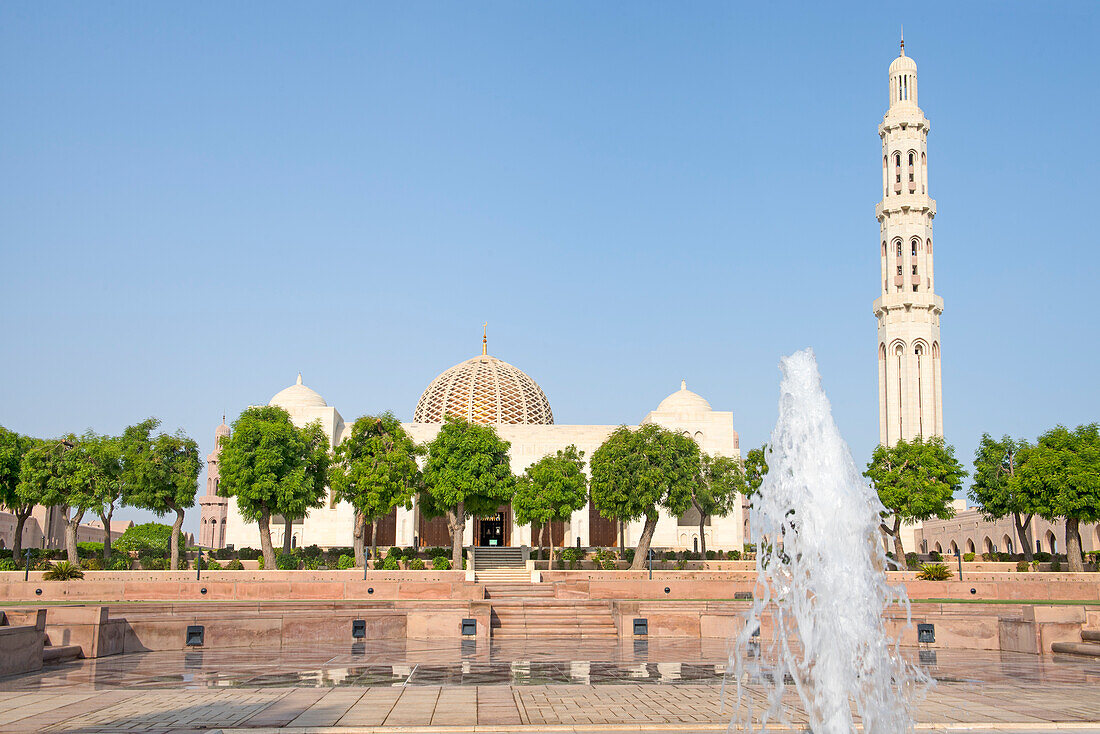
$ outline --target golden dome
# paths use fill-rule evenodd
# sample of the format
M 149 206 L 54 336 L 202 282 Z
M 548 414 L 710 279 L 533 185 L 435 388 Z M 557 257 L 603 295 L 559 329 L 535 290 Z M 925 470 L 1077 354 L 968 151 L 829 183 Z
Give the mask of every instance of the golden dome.
M 420 397 L 412 420 L 417 423 L 442 423 L 445 416 L 461 417 L 473 423 L 486 424 L 554 424 L 553 415 L 547 399 L 539 385 L 523 371 L 494 357 L 483 354 L 451 367 L 434 379 Z

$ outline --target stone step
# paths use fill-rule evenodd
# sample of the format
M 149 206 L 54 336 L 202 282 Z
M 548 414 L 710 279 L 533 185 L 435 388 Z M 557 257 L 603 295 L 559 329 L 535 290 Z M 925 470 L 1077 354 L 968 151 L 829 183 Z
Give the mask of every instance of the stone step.
M 1083 641 L 1091 641 L 1100 642 L 1100 630 L 1083 629 L 1081 633 L 1081 637 Z
M 52 664 L 64 662 L 81 658 L 83 654 L 82 649 L 79 645 L 62 645 L 60 646 L 47 646 L 43 648 L 42 657 L 43 664 Z
M 1099 658 L 1100 658 L 1100 644 L 1069 642 L 1054 642 L 1051 646 L 1052 652 Z

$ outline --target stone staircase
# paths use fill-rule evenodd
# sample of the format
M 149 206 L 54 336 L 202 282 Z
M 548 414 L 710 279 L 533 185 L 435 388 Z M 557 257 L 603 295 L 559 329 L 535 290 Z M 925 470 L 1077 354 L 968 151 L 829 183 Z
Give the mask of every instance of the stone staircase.
M 1081 629 L 1081 642 L 1053 642 L 1051 645 L 1052 652 L 1098 658 L 1100 658 L 1100 630 Z
M 504 598 L 492 604 L 490 626 L 493 639 L 525 639 L 532 638 L 565 637 L 592 639 L 617 639 L 618 633 L 609 605 L 602 601 L 543 598 Z
M 522 548 L 514 547 L 479 547 L 473 550 L 475 580 L 488 583 L 530 583 L 530 573 L 527 569 Z
M 552 584 L 533 584 L 527 579 L 520 581 L 503 580 L 495 578 L 491 580 L 486 579 L 484 586 L 486 599 L 554 599 L 554 589 Z

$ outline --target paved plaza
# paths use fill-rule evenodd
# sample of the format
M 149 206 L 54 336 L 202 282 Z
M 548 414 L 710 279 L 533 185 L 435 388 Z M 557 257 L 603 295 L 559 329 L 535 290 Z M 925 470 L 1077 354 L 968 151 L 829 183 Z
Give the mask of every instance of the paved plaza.
M 0 732 L 258 732 L 281 727 L 290 732 L 434 731 L 722 731 L 733 717 L 729 694 L 722 700 L 727 646 L 720 639 L 630 643 L 559 640 L 482 645 L 447 642 L 372 642 L 353 647 L 276 652 L 207 650 L 143 653 L 67 663 L 30 674 L 0 679 Z M 1100 731 L 1100 662 L 1068 657 L 1043 658 L 1016 654 L 940 651 L 928 669 L 938 682 L 920 708 L 921 729 L 941 731 Z M 789 712 L 794 724 L 805 720 L 792 693 Z

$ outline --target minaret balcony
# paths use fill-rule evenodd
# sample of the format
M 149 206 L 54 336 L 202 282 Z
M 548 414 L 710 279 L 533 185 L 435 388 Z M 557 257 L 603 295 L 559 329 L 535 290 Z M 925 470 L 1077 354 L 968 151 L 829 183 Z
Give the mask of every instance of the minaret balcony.
M 883 201 L 876 204 L 875 217 L 881 222 L 886 214 L 897 213 L 905 211 L 927 212 L 933 218 L 936 214 L 936 201 L 924 194 L 903 194 L 888 197 Z

